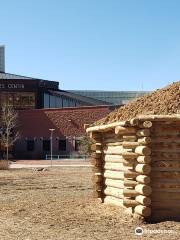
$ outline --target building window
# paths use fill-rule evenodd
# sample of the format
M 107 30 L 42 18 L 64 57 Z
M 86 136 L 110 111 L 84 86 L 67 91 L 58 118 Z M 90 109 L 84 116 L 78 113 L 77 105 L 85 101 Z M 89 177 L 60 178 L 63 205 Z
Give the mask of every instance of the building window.
M 43 140 L 43 151 L 50 151 L 50 140 Z
M 35 145 L 35 144 L 34 140 L 28 140 L 27 143 L 27 151 L 34 151 Z
M 80 141 L 81 140 L 77 139 L 75 141 L 75 151 L 80 151 Z
M 66 139 L 63 139 L 59 140 L 59 151 L 66 151 L 66 146 L 67 148 L 66 143 Z

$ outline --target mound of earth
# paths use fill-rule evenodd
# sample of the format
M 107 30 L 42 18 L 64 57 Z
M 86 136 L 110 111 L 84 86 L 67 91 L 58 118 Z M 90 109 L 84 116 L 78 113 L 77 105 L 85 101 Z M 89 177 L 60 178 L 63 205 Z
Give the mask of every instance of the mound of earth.
M 104 118 L 96 122 L 95 125 L 100 125 L 110 123 L 117 121 L 129 120 L 142 114 L 145 115 L 151 114 L 164 115 L 169 115 L 178 113 L 180 110 L 180 81 L 177 82 L 172 84 L 167 86 L 167 87 L 157 90 L 149 94 L 147 94 L 132 101 L 126 105 L 112 112 Z

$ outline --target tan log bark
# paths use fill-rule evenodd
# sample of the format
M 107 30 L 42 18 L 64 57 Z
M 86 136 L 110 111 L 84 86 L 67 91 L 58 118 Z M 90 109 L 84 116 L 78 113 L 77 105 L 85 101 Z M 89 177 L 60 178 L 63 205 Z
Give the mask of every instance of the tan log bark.
M 136 153 L 130 152 L 124 152 L 121 154 L 124 159 L 137 159 L 138 156 L 140 156 Z
M 105 185 L 109 187 L 119 188 L 118 189 L 120 188 L 121 189 L 125 188 L 124 187 L 124 183 L 123 180 L 118 180 L 110 179 L 106 178 L 105 181 Z
M 115 197 L 119 198 L 123 198 L 123 189 L 118 188 L 110 186 L 107 186 L 104 190 L 104 194 L 106 195 Z
M 94 190 L 93 193 L 93 197 L 96 198 L 103 198 L 104 197 L 104 193 L 102 191 L 98 191 Z
M 147 184 L 149 184 L 151 180 L 149 176 L 143 175 L 139 175 L 136 177 L 136 181 L 140 183 Z
M 94 152 L 91 154 L 91 158 L 101 159 L 102 158 L 102 154 L 101 154 Z
M 115 134 L 119 135 L 118 134 L 120 135 L 127 134 L 135 134 L 136 133 L 136 129 L 132 127 L 124 127 L 118 126 L 116 127 L 115 128 Z
M 142 137 L 149 137 L 150 135 L 150 130 L 148 129 L 140 129 L 142 130 L 138 130 L 136 133 L 137 136 Z
M 104 153 L 107 154 L 120 154 L 124 152 L 124 150 L 122 146 L 123 145 L 119 146 L 108 146 L 104 147 Z
M 180 143 L 180 138 L 178 137 L 172 137 L 167 136 L 163 137 L 153 137 L 152 139 L 152 143 Z
M 139 203 L 145 206 L 149 206 L 151 203 L 151 198 L 141 195 L 137 195 L 139 196 L 136 196 L 135 200 Z
M 92 132 L 96 131 L 97 132 L 101 132 L 108 131 L 117 126 L 124 126 L 129 125 L 129 122 L 127 121 L 121 121 L 119 122 L 110 123 L 108 124 L 99 126 L 95 126 L 87 128 L 86 130 L 87 134 L 88 132 Z
M 139 184 L 135 186 L 135 190 L 136 192 L 145 196 L 149 196 L 152 192 L 152 190 L 150 186 L 143 184 Z
M 126 135 L 122 136 L 122 139 L 125 141 L 132 142 L 130 141 L 135 142 L 137 140 L 137 136 L 135 135 Z
M 103 181 L 103 177 L 101 173 L 95 173 L 93 177 L 92 175 L 92 181 L 96 183 L 101 183 Z
M 146 120 L 161 121 L 169 121 L 167 120 L 175 121 L 179 121 L 180 119 L 180 115 L 178 114 L 174 114 L 170 115 L 140 115 L 136 118 L 142 120 Z
M 149 156 L 151 153 L 151 149 L 149 147 L 145 146 L 139 146 L 135 148 L 135 153 L 140 154 L 138 155 L 142 155 Z
M 152 122 L 150 121 L 143 121 L 145 122 L 141 122 L 138 126 L 141 128 L 151 128 L 152 126 Z
M 103 169 L 103 166 L 93 166 L 92 169 L 93 172 L 96 173 L 102 173 Z
M 123 206 L 123 199 L 118 198 L 110 196 L 106 196 L 104 199 L 104 203 L 107 204 L 118 206 L 124 207 Z
M 135 200 L 127 198 L 124 198 L 123 201 L 123 205 L 127 207 L 134 207 L 138 205 L 139 203 Z
M 134 187 L 139 183 L 137 181 L 126 179 L 124 179 L 124 186 L 127 187 Z
M 140 163 L 149 164 L 151 161 L 151 157 L 149 156 L 141 156 L 137 157 L 137 162 Z
M 126 141 L 122 142 L 122 144 L 123 148 L 128 149 L 133 149 L 137 147 L 138 146 L 139 146 L 141 145 L 137 142 L 133 142 Z
M 123 181 L 124 177 L 124 172 L 114 171 L 109 170 L 105 170 L 104 175 L 105 178 L 116 179 L 120 179 L 121 180 L 122 179 Z
M 133 167 L 137 164 L 135 160 L 136 159 L 130 160 L 124 159 L 123 161 L 123 165 L 126 167 Z
M 139 124 L 139 120 L 135 118 L 134 118 L 130 120 L 130 125 L 133 126 L 138 126 Z
M 136 191 L 133 189 L 124 188 L 123 193 L 124 197 L 136 197 L 138 195 L 137 191 Z
M 132 170 L 134 168 L 131 166 L 124 166 L 124 164 L 122 163 L 115 163 L 105 162 L 104 169 L 108 170 L 119 171 L 123 171 L 124 172 L 128 170 Z
M 151 137 L 141 137 L 143 138 L 138 138 L 138 143 L 141 144 L 146 144 L 144 145 L 151 143 L 152 141 Z
M 147 175 L 149 174 L 151 170 L 151 166 L 148 164 L 137 164 L 135 168 L 136 172 Z
M 127 178 L 134 178 L 138 176 L 138 173 L 130 170 L 125 172 L 124 173 L 124 177 Z
M 90 161 L 90 163 L 94 166 L 98 166 L 96 167 L 101 166 L 102 166 L 103 162 L 102 159 L 91 158 Z
M 134 210 L 135 212 L 136 213 L 145 217 L 147 217 L 151 215 L 151 208 L 150 208 L 146 206 L 139 205 L 137 206 L 136 206 Z
M 123 159 L 121 155 L 110 155 L 106 154 L 104 157 L 105 162 L 111 162 L 122 163 L 123 161 Z
M 115 142 L 105 143 L 105 147 L 110 146 L 121 146 L 122 145 L 122 141 L 120 142 L 121 141 L 117 142 L 119 141 Z
M 92 139 L 99 141 L 101 141 L 102 137 L 101 133 L 95 132 L 90 132 L 89 137 Z

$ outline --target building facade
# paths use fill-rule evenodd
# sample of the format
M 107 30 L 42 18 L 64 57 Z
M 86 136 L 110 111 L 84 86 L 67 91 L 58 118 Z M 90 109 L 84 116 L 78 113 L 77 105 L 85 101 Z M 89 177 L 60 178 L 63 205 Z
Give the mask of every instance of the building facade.
M 18 129 L 20 137 L 16 142 L 13 148 L 12 156 L 17 159 L 44 159 L 50 155 L 50 129 L 55 129 L 53 135 L 53 155 L 60 155 L 60 157 L 79 155 L 79 141 L 85 134 L 84 124 L 91 124 L 99 119 L 104 117 L 114 109 L 108 106 L 93 106 L 91 107 L 85 107 L 54 109 L 46 109 L 22 110 L 18 111 Z

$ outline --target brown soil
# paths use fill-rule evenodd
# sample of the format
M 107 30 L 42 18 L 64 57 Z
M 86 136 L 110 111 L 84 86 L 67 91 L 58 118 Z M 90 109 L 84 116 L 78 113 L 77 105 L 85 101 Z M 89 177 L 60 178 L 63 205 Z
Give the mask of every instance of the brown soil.
M 141 237 L 135 236 L 134 230 L 137 226 L 141 226 L 145 230 L 172 230 L 171 235 L 164 232 L 160 233 L 147 233 L 143 235 L 143 239 L 159 239 L 170 240 L 180 239 L 180 223 L 172 221 L 167 221 L 154 224 L 141 224 L 124 214 L 121 208 L 101 204 L 92 198 L 92 193 L 91 178 L 92 174 L 91 169 L 87 167 L 83 168 L 76 168 L 61 167 L 51 169 L 47 171 L 41 172 L 30 170 L 20 170 L 0 171 L 0 239 L 3 240 L 68 240 L 92 240 L 97 239 L 101 240 L 140 239 Z
M 155 91 L 150 94 L 148 94 L 134 100 L 128 104 L 111 113 L 106 117 L 96 122 L 95 125 L 100 125 L 122 120 L 128 120 L 133 118 L 141 114 L 160 114 L 164 115 L 169 114 L 174 114 L 178 113 L 179 110 L 180 112 L 180 82 L 176 82 L 164 88 Z

